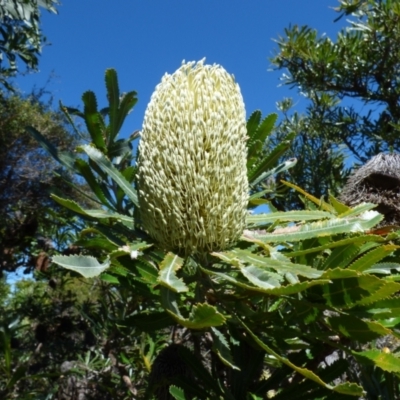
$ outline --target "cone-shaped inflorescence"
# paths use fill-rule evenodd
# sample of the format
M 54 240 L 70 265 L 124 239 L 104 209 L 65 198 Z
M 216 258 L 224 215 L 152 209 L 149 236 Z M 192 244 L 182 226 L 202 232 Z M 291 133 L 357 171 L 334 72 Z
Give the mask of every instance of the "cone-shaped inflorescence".
M 384 219 L 379 226 L 395 224 L 400 225 L 400 154 L 395 153 L 389 154 L 379 153 L 361 167 L 350 177 L 343 190 L 340 199 L 345 203 L 352 206 L 365 202 L 377 204 L 376 210 L 384 215 Z
M 155 90 L 146 111 L 139 146 L 138 173 L 139 194 L 142 222 L 146 231 L 166 250 L 179 251 L 187 255 L 193 253 L 200 254 L 225 248 L 240 237 L 244 229 L 248 196 L 248 186 L 246 166 L 246 124 L 244 104 L 238 84 L 220 65 L 205 65 L 201 62 L 184 63 L 173 75 L 166 74 Z

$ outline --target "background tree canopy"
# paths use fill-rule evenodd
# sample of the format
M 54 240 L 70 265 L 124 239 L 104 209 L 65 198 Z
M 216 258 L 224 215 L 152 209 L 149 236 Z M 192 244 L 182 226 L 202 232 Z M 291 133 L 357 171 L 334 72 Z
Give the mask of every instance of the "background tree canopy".
M 25 130 L 27 126 L 33 126 L 42 131 L 48 139 L 57 144 L 60 150 L 67 150 L 77 145 L 81 138 L 77 133 L 69 128 L 64 114 L 60 111 L 53 111 L 49 105 L 40 100 L 40 94 L 23 98 L 17 94 L 11 94 L 0 93 L 0 219 L 1 223 L 0 234 L 0 274 L 4 271 L 15 271 L 18 267 L 23 266 L 30 270 L 36 266 L 37 253 L 41 250 L 49 250 L 49 246 L 60 249 L 67 244 L 64 240 L 62 244 L 58 241 L 65 233 L 65 221 L 62 216 L 67 217 L 49 197 L 50 189 L 56 189 L 79 197 L 78 193 L 65 184 L 62 178 L 65 172 L 38 144 L 36 140 Z
M 396 1 L 341 1 L 337 11 L 342 15 L 350 16 L 348 26 L 340 31 L 335 40 L 320 34 L 309 26 L 300 27 L 295 25 L 286 29 L 284 35 L 277 40 L 278 51 L 271 61 L 276 69 L 284 71 L 282 77 L 283 83 L 300 91 L 308 101 L 305 113 L 292 111 L 292 102 L 289 98 L 280 102 L 279 107 L 283 114 L 283 118 L 278 127 L 273 145 L 280 141 L 288 132 L 297 132 L 289 154 L 298 159 L 297 166 L 290 171 L 291 178 L 298 184 L 318 197 L 326 196 L 329 189 L 336 196 L 349 175 L 351 164 L 364 162 L 381 151 L 400 151 L 400 138 L 398 134 L 400 115 L 400 3 Z M 284 197 L 276 200 L 275 205 L 287 209 L 301 206 L 296 195 L 286 193 Z
M 38 60 L 42 47 L 46 40 L 42 33 L 40 26 L 40 8 L 56 13 L 55 5 L 59 4 L 58 0 L 4 0 L 0 4 L 0 83 L 11 89 L 7 80 L 18 72 L 17 58 L 20 58 L 25 65 L 30 69 L 36 69 L 38 65 Z

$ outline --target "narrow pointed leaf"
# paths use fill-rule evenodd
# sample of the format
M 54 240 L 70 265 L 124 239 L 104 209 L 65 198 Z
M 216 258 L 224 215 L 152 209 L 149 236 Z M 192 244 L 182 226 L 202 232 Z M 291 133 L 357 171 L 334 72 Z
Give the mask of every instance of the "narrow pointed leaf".
M 251 139 L 250 138 L 251 142 L 254 140 L 255 141 L 261 141 L 263 144 L 267 138 L 271 133 L 277 120 L 279 114 L 273 113 L 265 117 L 264 119 L 259 125 L 255 133 Z M 251 146 L 252 142 L 250 145 Z
M 371 203 L 361 203 L 344 212 L 337 217 L 342 218 L 346 218 L 353 217 L 376 208 L 376 205 Z
M 306 221 L 324 219 L 331 218 L 334 216 L 330 213 L 325 211 L 311 211 L 295 210 L 297 211 L 277 212 L 265 214 L 257 214 L 248 216 L 246 220 L 248 226 L 262 225 L 278 221 L 285 222 Z
M 153 285 L 156 285 L 158 282 L 158 270 L 152 265 L 141 259 L 137 259 L 135 263 L 136 268 L 141 277 L 144 281 Z
M 359 254 L 360 249 L 361 245 L 359 244 L 357 245 L 353 243 L 346 246 L 342 246 L 335 248 L 329 256 L 328 256 L 323 264 L 321 269 L 325 270 L 329 269 L 338 268 L 343 268 L 348 266 L 349 261 Z
M 301 256 L 312 253 L 324 251 L 325 250 L 348 245 L 353 243 L 356 244 L 360 244 L 370 242 L 382 242 L 385 240 L 379 236 L 375 235 L 364 235 L 360 236 L 356 236 L 348 238 L 342 240 L 329 242 L 323 245 L 302 250 L 294 251 L 290 253 L 290 257 L 296 257 Z
M 291 284 L 283 286 L 277 288 L 267 289 L 255 286 L 252 286 L 241 281 L 228 274 L 214 271 L 211 271 L 204 268 L 201 268 L 204 272 L 211 276 L 215 276 L 227 281 L 239 287 L 247 290 L 251 292 L 263 293 L 263 294 L 280 296 L 293 294 L 301 292 L 313 286 L 320 285 L 325 285 L 330 283 L 330 280 L 324 279 L 319 279 L 311 280 L 299 283 Z
M 346 219 L 340 218 L 321 221 L 282 229 L 266 234 L 257 235 L 257 239 L 272 243 L 298 241 L 324 236 L 330 236 L 338 234 L 356 232 L 363 232 L 371 228 L 381 221 L 383 217 L 382 215 L 374 211 L 370 211 L 357 217 Z
M 287 135 L 283 141 L 277 146 L 256 165 L 249 170 L 248 175 L 249 184 L 252 185 L 252 182 L 260 176 L 264 172 L 270 169 L 277 163 L 279 159 L 289 148 L 292 142 L 296 135 L 295 133 L 290 133 L 292 134 Z M 249 169 L 252 166 L 248 166 Z
M 38 131 L 32 127 L 27 127 L 26 129 L 53 158 L 59 163 L 71 171 L 75 171 L 74 162 L 75 162 L 75 158 L 72 153 L 61 152 L 55 147 Z
M 289 261 L 277 260 L 267 257 L 256 255 L 246 250 L 234 249 L 232 251 L 222 252 L 219 253 L 215 252 L 211 254 L 235 266 L 241 266 L 237 263 L 245 263 L 254 265 L 258 267 L 275 269 L 278 273 L 283 274 L 290 272 L 296 275 L 300 275 L 310 279 L 320 278 L 323 272 L 306 265 L 292 263 Z
M 78 214 L 84 215 L 89 217 L 98 219 L 111 218 L 122 221 L 127 224 L 133 226 L 133 221 L 132 217 L 125 215 L 108 211 L 103 209 L 84 210 L 75 202 L 73 200 L 63 199 L 53 194 L 52 193 L 51 198 L 53 199 L 58 203 L 71 210 Z
M 72 270 L 80 274 L 86 278 L 96 277 L 97 276 L 110 267 L 110 261 L 108 258 L 104 263 L 99 263 L 98 260 L 90 256 L 76 255 L 70 256 L 53 256 L 51 261 L 67 269 Z
M 119 132 L 127 116 L 131 111 L 134 106 L 137 102 L 138 101 L 137 96 L 136 98 L 137 94 L 135 91 L 132 91 L 121 95 L 119 108 L 118 113 L 118 119 L 116 122 L 116 127 L 115 125 L 116 132 Z
M 255 110 L 250 116 L 248 119 L 246 127 L 247 127 L 247 136 L 250 138 L 247 142 L 247 145 L 249 142 L 253 137 L 261 120 L 261 118 L 262 114 L 260 110 Z
M 297 159 L 295 158 L 291 158 L 280 164 L 276 167 L 264 172 L 261 174 L 255 179 L 250 183 L 250 186 L 255 187 L 261 182 L 266 180 L 275 175 L 285 171 L 291 168 L 297 164 Z
M 213 349 L 223 363 L 229 367 L 233 369 L 240 370 L 238 367 L 233 364 L 233 360 L 229 344 L 223 333 L 214 327 L 212 326 L 211 331 L 213 338 Z
M 251 266 L 245 267 L 241 267 L 240 270 L 243 275 L 254 285 L 265 289 L 269 289 L 282 286 L 280 284 L 282 277 L 275 273 L 250 265 Z
M 120 96 L 119 91 L 118 80 L 116 71 L 113 69 L 107 69 L 105 74 L 105 78 L 107 91 L 107 96 L 109 104 L 109 111 L 108 109 L 109 117 L 109 132 L 111 141 L 114 139 L 118 132 L 117 126 L 118 122 L 118 116 L 119 100 Z
M 88 91 L 83 94 L 82 99 L 84 103 L 84 117 L 87 129 L 96 147 L 103 150 L 106 146 L 104 138 L 105 133 L 105 129 L 104 122 L 100 114 L 97 110 L 97 102 L 95 94 L 91 91 Z
M 383 262 L 381 263 L 377 263 L 373 265 L 369 268 L 365 270 L 364 269 L 364 273 L 373 274 L 391 274 L 393 269 L 394 270 L 400 273 L 400 263 L 387 262 Z
M 328 305 L 340 308 L 351 308 L 355 306 L 359 306 L 369 304 L 388 298 L 400 290 L 400 284 L 393 282 L 388 282 L 372 275 L 363 275 L 359 272 L 348 269 L 338 269 L 328 270 L 322 276 L 322 278 L 327 278 L 332 280 L 331 284 L 323 286 L 323 296 L 326 300 Z
M 393 253 L 400 246 L 392 245 L 383 245 L 372 250 L 367 253 L 363 256 L 358 259 L 347 268 L 361 272 L 369 269 L 371 267 L 376 263 L 380 261 L 387 256 Z
M 330 390 L 337 391 L 335 392 L 357 396 L 363 396 L 363 389 L 359 386 L 355 384 L 349 384 L 334 386 L 332 386 L 324 382 L 320 377 L 310 370 L 303 368 L 297 366 L 288 359 L 282 356 L 277 353 L 267 345 L 252 332 L 247 326 L 244 322 L 238 319 L 241 324 L 259 346 L 263 350 L 275 357 L 282 363 L 288 366 L 298 373 L 305 377 Z
M 76 168 L 86 181 L 89 186 L 94 193 L 104 206 L 112 208 L 112 203 L 109 199 L 110 197 L 109 193 L 105 194 L 105 193 L 101 187 L 88 163 L 84 160 L 78 158 L 75 162 L 75 166 Z
M 85 144 L 82 148 L 94 162 L 95 162 L 118 184 L 128 197 L 132 201 L 134 205 L 138 207 L 139 205 L 138 199 L 136 191 L 133 187 L 115 167 L 101 152 L 93 147 Z

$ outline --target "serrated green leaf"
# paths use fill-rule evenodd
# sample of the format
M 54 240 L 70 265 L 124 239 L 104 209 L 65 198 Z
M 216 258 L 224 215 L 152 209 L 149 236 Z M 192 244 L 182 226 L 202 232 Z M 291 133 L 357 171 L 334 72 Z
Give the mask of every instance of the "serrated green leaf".
M 122 95 L 121 95 L 119 108 L 118 113 L 118 124 L 116 128 L 119 132 L 125 120 L 125 119 L 137 102 L 138 101 L 137 96 L 137 92 L 133 91 L 131 91 Z
M 233 364 L 233 360 L 229 344 L 223 333 L 214 327 L 212 326 L 211 331 L 213 338 L 213 350 L 224 364 L 233 369 L 239 370 L 241 369 Z
M 359 305 L 367 305 L 383 299 L 386 299 L 390 297 L 396 293 L 400 291 L 400 284 L 395 282 L 387 282 L 386 280 L 382 279 L 384 283 L 379 289 L 374 292 L 371 296 L 364 298 L 356 303 Z
M 109 108 L 108 112 L 109 116 L 109 132 L 111 141 L 114 139 L 118 132 L 118 118 L 119 96 L 120 98 L 119 90 L 117 74 L 114 69 L 107 69 L 105 73 L 105 79 L 107 91 L 107 96 L 109 104 Z
M 106 146 L 104 138 L 105 134 L 105 125 L 100 113 L 98 113 L 97 108 L 97 102 L 95 94 L 91 91 L 87 91 L 82 95 L 82 99 L 84 104 L 84 118 L 86 125 L 88 131 L 90 135 L 93 142 L 98 149 L 105 150 Z
M 323 279 L 319 279 L 311 280 L 299 283 L 291 284 L 277 288 L 267 289 L 247 284 L 233 277 L 228 274 L 214 271 L 211 271 L 201 267 L 202 270 L 209 275 L 219 277 L 237 286 L 252 292 L 262 293 L 270 295 L 278 295 L 276 296 L 288 295 L 298 293 L 308 289 L 309 288 L 316 285 L 327 285 L 331 281 Z
M 61 152 L 54 146 L 38 131 L 32 127 L 27 127 L 26 129 L 39 143 L 56 161 L 71 171 L 75 171 L 74 163 L 76 157 L 72 153 L 66 152 Z
M 256 141 L 252 143 L 251 147 L 249 147 L 247 157 L 247 165 L 253 165 L 253 164 L 257 159 L 259 154 L 262 150 L 264 145 L 264 143 L 260 141 Z
M 114 284 L 118 284 L 120 283 L 118 278 L 115 276 L 105 273 L 104 272 L 101 276 L 101 279 L 106 282 Z
M 357 397 L 365 395 L 365 392 L 362 387 L 355 383 L 347 382 L 336 385 L 332 389 L 332 390 L 338 393 L 346 395 L 357 396 Z
M 254 134 L 250 139 L 250 144 L 249 142 L 250 148 L 253 143 L 254 142 L 259 141 L 263 143 L 264 143 L 267 138 L 271 133 L 277 120 L 278 116 L 279 115 L 275 113 L 271 113 L 264 118 L 257 128 Z
M 327 258 L 320 269 L 324 270 L 334 268 L 343 268 L 347 266 L 349 261 L 353 259 L 360 251 L 360 246 L 353 243 L 348 245 L 335 248 L 332 252 Z
M 344 233 L 363 232 L 371 228 L 381 221 L 383 217 L 382 215 L 374 211 L 370 211 L 357 217 L 346 219 L 339 218 L 324 220 L 295 227 L 286 228 L 285 230 L 281 229 L 271 233 L 256 235 L 257 239 L 270 243 L 298 241 L 324 236 L 330 236 Z
M 169 388 L 169 393 L 173 396 L 175 400 L 186 400 L 186 398 L 183 390 L 173 385 L 172 384 Z
M 135 173 L 136 169 L 134 166 L 130 166 L 126 168 L 121 172 L 122 174 L 128 182 L 132 183 L 135 177 Z
M 376 205 L 371 203 L 361 203 L 344 212 L 337 217 L 342 218 L 346 218 L 353 217 L 376 208 Z
M 295 257 L 302 256 L 308 254 L 317 252 L 321 252 L 325 250 L 334 248 L 348 245 L 353 243 L 356 244 L 361 244 L 367 242 L 383 242 L 385 239 L 377 235 L 364 235 L 360 236 L 355 236 L 345 239 L 332 241 L 320 246 L 315 247 L 307 248 L 303 250 L 294 251 L 289 253 L 290 257 Z
M 111 253 L 117 250 L 119 248 L 115 244 L 111 242 L 106 238 L 101 236 L 96 236 L 98 237 L 83 237 L 75 242 L 75 246 L 86 248 L 84 249 L 94 250 L 107 251 L 105 252 Z
M 210 305 L 205 303 L 203 304 L 197 303 L 199 304 L 194 305 L 188 319 L 183 318 L 168 309 L 167 310 L 174 319 L 183 326 L 190 329 L 203 329 L 211 327 L 220 326 L 224 324 L 226 320 L 222 314 L 217 311 L 216 307 Z
M 255 110 L 250 116 L 248 119 L 246 126 L 247 130 L 247 137 L 248 135 L 249 139 L 247 142 L 252 139 L 254 135 L 261 120 L 261 118 L 262 114 L 260 110 Z
M 128 181 L 124 177 L 106 157 L 98 150 L 93 147 L 88 145 L 81 146 L 81 147 L 93 161 L 103 169 L 118 185 L 124 192 L 133 203 L 135 206 L 139 207 L 138 197 L 136 191 Z
M 250 265 L 251 266 L 245 267 L 240 267 L 241 273 L 254 285 L 261 288 L 268 289 L 277 287 L 281 287 L 280 282 L 282 279 L 282 277 L 275 273 Z
M 53 199 L 58 203 L 71 210 L 79 214 L 98 219 L 111 218 L 121 221 L 133 227 L 133 218 L 122 214 L 111 212 L 102 209 L 86 210 L 83 209 L 74 201 L 66 199 L 63 199 L 53 194 L 52 193 L 51 198 Z
M 106 196 L 106 194 L 97 180 L 92 170 L 89 165 L 86 161 L 78 158 L 75 162 L 75 167 L 86 181 L 89 186 L 94 193 L 103 205 L 109 208 L 113 208 L 113 202 L 110 198 L 110 194 L 108 192 Z
M 291 133 L 286 136 L 282 142 L 277 146 L 267 155 L 260 160 L 255 166 L 250 169 L 251 166 L 248 166 L 248 176 L 249 184 L 252 185 L 252 182 L 260 176 L 264 172 L 272 168 L 283 154 L 288 150 L 292 142 L 296 135 L 295 133 Z
M 395 355 L 390 353 L 386 353 L 379 350 L 366 350 L 368 351 L 356 352 L 351 353 L 358 359 L 364 360 L 366 359 L 383 370 L 391 373 L 400 374 L 400 359 Z
M 373 274 L 391 274 L 393 269 L 394 270 L 400 273 L 400 263 L 388 262 L 383 262 L 381 263 L 377 263 L 373 265 L 369 268 L 364 271 L 364 273 Z
M 97 276 L 110 267 L 110 261 L 108 258 L 104 263 L 99 263 L 98 260 L 91 256 L 76 255 L 66 256 L 59 255 L 51 257 L 53 262 L 67 269 L 72 270 L 80 274 L 86 278 L 96 277 Z
M 323 296 L 326 300 L 328 305 L 340 308 L 351 308 L 358 305 L 372 304 L 377 301 L 385 299 L 389 297 L 400 290 L 400 284 L 393 282 L 388 282 L 372 275 L 363 275 L 359 272 L 347 269 L 336 269 L 326 271 L 321 278 L 327 278 L 332 280 L 332 284 L 323 286 Z
M 388 245 L 383 245 L 372 250 L 363 256 L 359 258 L 353 263 L 348 266 L 349 269 L 355 270 L 361 272 L 369 269 L 373 265 L 387 256 L 393 253 L 399 246 L 387 244 Z
M 308 266 L 300 264 L 294 264 L 287 260 L 277 260 L 269 257 L 261 256 L 251 253 L 250 251 L 238 249 L 234 249 L 226 252 L 214 252 L 213 255 L 237 267 L 241 267 L 240 263 L 245 263 L 257 266 L 263 268 L 269 268 L 273 269 L 281 274 L 288 273 L 288 272 L 311 279 L 320 278 L 324 271 L 320 271 Z
M 274 175 L 281 173 L 291 168 L 297 164 L 297 160 L 296 158 L 292 158 L 292 159 L 287 160 L 276 167 L 264 172 L 261 174 L 255 179 L 249 183 L 250 186 L 254 188 L 255 187 L 261 182 L 267 180 Z
M 396 297 L 394 298 L 390 298 L 378 301 L 373 303 L 368 306 L 367 312 L 374 316 L 374 319 L 386 319 L 396 317 L 400 315 L 400 297 Z
M 276 212 L 265 214 L 260 214 L 250 215 L 246 218 L 246 222 L 248 226 L 264 225 L 265 224 L 273 223 L 277 221 L 285 222 L 304 221 L 316 220 L 335 217 L 331 213 L 324 211 L 289 211 L 285 212 Z
M 366 343 L 385 335 L 391 334 L 393 332 L 391 330 L 386 328 L 380 324 L 376 322 L 372 322 L 367 320 L 363 320 L 354 316 L 345 315 L 336 316 L 327 318 L 327 322 L 333 330 L 341 334 L 358 342 L 362 343 Z
M 159 283 L 173 291 L 178 292 L 184 292 L 188 291 L 188 288 L 180 278 L 177 278 L 176 273 L 182 266 L 184 262 L 184 260 L 178 256 L 170 252 L 168 253 L 160 264 L 160 270 L 158 280 Z
M 151 284 L 156 285 L 158 282 L 158 275 L 159 271 L 157 270 L 155 266 L 152 265 L 146 261 L 141 259 L 137 259 L 136 261 L 135 259 L 135 266 L 140 275 L 144 280 L 145 281 Z
M 121 276 L 124 277 L 128 276 L 130 274 L 130 270 L 123 266 L 119 263 L 114 260 L 113 264 L 110 266 L 109 271 L 115 275 Z

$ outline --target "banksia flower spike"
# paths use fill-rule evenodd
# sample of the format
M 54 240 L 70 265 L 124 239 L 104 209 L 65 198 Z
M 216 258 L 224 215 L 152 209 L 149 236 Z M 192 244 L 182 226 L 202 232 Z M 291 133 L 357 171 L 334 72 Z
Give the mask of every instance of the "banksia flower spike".
M 181 252 L 186 255 L 194 253 L 199 254 L 223 249 L 239 238 L 244 229 L 248 199 L 248 186 L 246 166 L 246 124 L 244 104 L 238 84 L 220 65 L 204 65 L 203 61 L 184 63 L 173 75 L 165 74 L 152 96 L 146 111 L 139 145 L 138 176 L 139 196 L 143 228 L 165 249 Z

